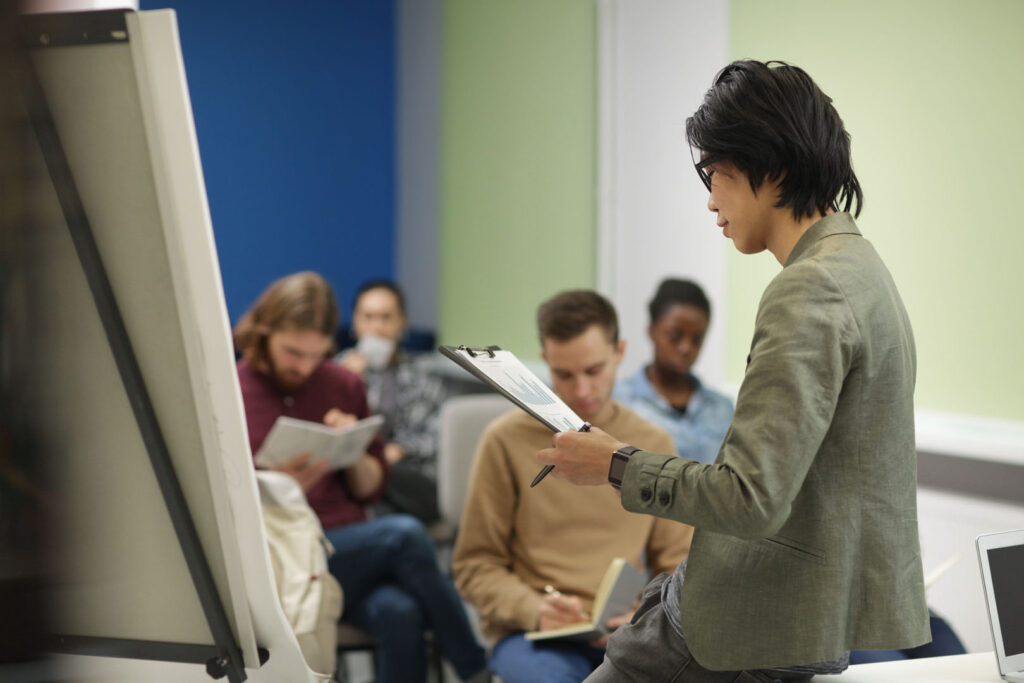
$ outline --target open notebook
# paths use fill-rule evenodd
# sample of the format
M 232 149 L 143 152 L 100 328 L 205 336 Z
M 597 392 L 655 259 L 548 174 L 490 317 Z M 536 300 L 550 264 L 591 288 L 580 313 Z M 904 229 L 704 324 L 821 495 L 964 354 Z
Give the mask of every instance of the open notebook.
M 555 629 L 528 632 L 525 636 L 528 640 L 564 639 L 573 641 L 588 642 L 608 632 L 606 624 L 608 619 L 628 613 L 632 609 L 639 594 L 647 582 L 647 577 L 622 558 L 614 558 L 605 573 L 596 593 L 591 620 Z
M 255 456 L 255 461 L 259 466 L 273 467 L 283 464 L 300 453 L 311 452 L 313 461 L 326 459 L 333 470 L 349 467 L 358 461 L 383 424 L 385 418 L 375 414 L 341 429 L 336 429 L 323 424 L 282 416 L 278 418 Z

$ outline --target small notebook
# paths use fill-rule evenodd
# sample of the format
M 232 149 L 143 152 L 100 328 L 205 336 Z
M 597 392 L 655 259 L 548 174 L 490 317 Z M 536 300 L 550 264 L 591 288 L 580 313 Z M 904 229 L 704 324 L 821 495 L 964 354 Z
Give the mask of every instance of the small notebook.
M 646 576 L 622 558 L 614 558 L 603 576 L 595 596 L 592 620 L 555 629 L 526 632 L 525 637 L 529 640 L 539 640 L 560 639 L 573 641 L 588 642 L 609 632 L 606 623 L 608 619 L 625 614 L 632 610 L 638 596 L 647 582 Z
M 332 470 L 348 467 L 357 462 L 384 423 L 384 416 L 374 415 L 341 429 L 332 428 L 324 424 L 282 416 L 278 418 L 255 456 L 256 464 L 265 467 L 275 467 L 283 464 L 302 452 L 311 452 L 313 462 L 326 458 Z

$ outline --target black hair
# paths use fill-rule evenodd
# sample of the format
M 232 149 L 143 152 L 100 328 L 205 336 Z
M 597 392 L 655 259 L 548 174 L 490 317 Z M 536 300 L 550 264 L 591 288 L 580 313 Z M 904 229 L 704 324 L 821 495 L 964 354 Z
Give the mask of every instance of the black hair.
M 673 278 L 668 278 L 661 282 L 653 298 L 648 305 L 650 317 L 650 324 L 655 324 L 673 305 L 689 305 L 699 309 L 706 315 L 709 321 L 711 317 L 711 308 L 709 300 L 701 287 L 692 281 Z
M 701 151 L 704 157 L 728 161 L 745 174 L 755 192 L 762 182 L 781 180 L 777 208 L 789 207 L 797 219 L 827 213 L 829 209 L 847 211 L 854 205 L 854 215 L 859 215 L 863 204 L 863 193 L 852 167 L 849 135 L 831 100 L 801 68 L 779 61 L 738 60 L 728 65 L 717 75 L 702 104 L 686 122 L 686 135 L 691 146 Z
M 406 310 L 404 294 L 397 284 L 390 280 L 384 279 L 373 279 L 365 282 L 358 288 L 353 298 L 352 309 L 354 315 L 359 300 L 363 294 L 371 290 L 378 289 L 384 289 L 392 293 L 395 297 L 399 310 L 403 316 L 407 315 Z

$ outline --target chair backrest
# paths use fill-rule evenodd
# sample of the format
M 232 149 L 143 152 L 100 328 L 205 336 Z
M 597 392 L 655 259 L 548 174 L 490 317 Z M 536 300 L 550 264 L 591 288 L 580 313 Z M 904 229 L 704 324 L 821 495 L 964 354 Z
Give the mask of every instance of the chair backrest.
M 487 425 L 499 415 L 516 408 L 503 396 L 496 394 L 472 394 L 449 398 L 441 407 L 439 419 L 438 483 L 439 508 L 442 519 L 454 525 L 458 525 L 466 495 L 472 461 L 480 438 Z

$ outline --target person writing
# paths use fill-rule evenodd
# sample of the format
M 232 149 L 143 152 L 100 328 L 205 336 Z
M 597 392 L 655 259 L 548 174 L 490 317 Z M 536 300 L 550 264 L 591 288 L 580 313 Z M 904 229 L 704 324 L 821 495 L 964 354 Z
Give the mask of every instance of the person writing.
M 489 424 L 477 449 L 453 560 L 453 575 L 461 595 L 479 611 L 484 632 L 493 643 L 489 667 L 507 683 L 581 682 L 603 660 L 606 637 L 592 643 L 526 640 L 524 631 L 552 629 L 587 620 L 601 578 L 613 559 L 621 556 L 639 569 L 649 568 L 654 572 L 670 571 L 686 556 L 692 531 L 688 525 L 625 512 L 611 489 L 594 494 L 549 477 L 535 488 L 529 486 L 537 472 L 534 453 L 551 440 L 549 429 L 521 410 L 513 410 Z M 611 398 L 614 379 L 626 345 L 619 337 L 617 315 L 611 303 L 595 292 L 582 290 L 562 292 L 539 306 L 537 319 L 543 359 L 549 366 L 555 393 L 582 418 L 657 450 L 672 451 L 671 437 Z M 613 629 L 628 621 L 630 614 L 615 616 L 607 625 Z
M 678 455 L 710 464 L 715 458 L 733 415 L 733 403 L 728 397 L 704 385 L 691 370 L 700 353 L 709 326 L 711 311 L 710 303 L 700 286 L 688 280 L 669 278 L 661 282 L 654 297 L 649 304 L 650 323 L 647 331 L 655 349 L 652 363 L 640 369 L 631 377 L 617 382 L 614 397 L 648 420 L 666 429 L 672 435 Z
M 620 489 L 624 509 L 690 523 L 696 528 L 689 558 L 674 573 L 651 582 L 632 622 L 620 628 L 609 640 L 606 660 L 588 681 L 765 681 L 839 672 L 846 667 L 850 649 L 911 648 L 930 640 L 916 515 L 916 461 L 913 396 L 917 358 L 909 319 L 890 272 L 854 222 L 864 196 L 850 160 L 850 138 L 830 100 L 804 70 L 786 63 L 743 60 L 725 66 L 686 126 L 687 139 L 699 156 L 694 165 L 709 192 L 708 206 L 723 233 L 742 254 L 770 252 L 782 267 L 761 297 L 746 369 L 732 422 L 713 464 L 636 449 L 613 432 L 559 433 L 537 459 L 555 467 L 553 475 L 583 486 L 609 484 Z
M 331 472 L 307 453 L 300 453 L 278 468 L 298 481 L 335 551 L 327 565 L 345 593 L 343 618 L 371 634 L 377 642 L 378 680 L 406 683 L 427 680 L 425 630 L 431 628 L 437 646 L 465 680 L 487 680 L 485 653 L 476 640 L 456 590 L 438 568 L 434 547 L 420 521 L 406 514 L 368 520 L 367 508 L 382 494 L 389 471 L 379 436 L 355 465 Z M 242 356 L 237 368 L 251 446 L 255 454 L 278 417 L 282 415 L 339 427 L 370 415 L 362 382 L 356 375 L 329 360 L 339 317 L 334 295 L 328 283 L 317 273 L 303 272 L 281 278 L 270 285 L 234 328 L 235 344 Z

